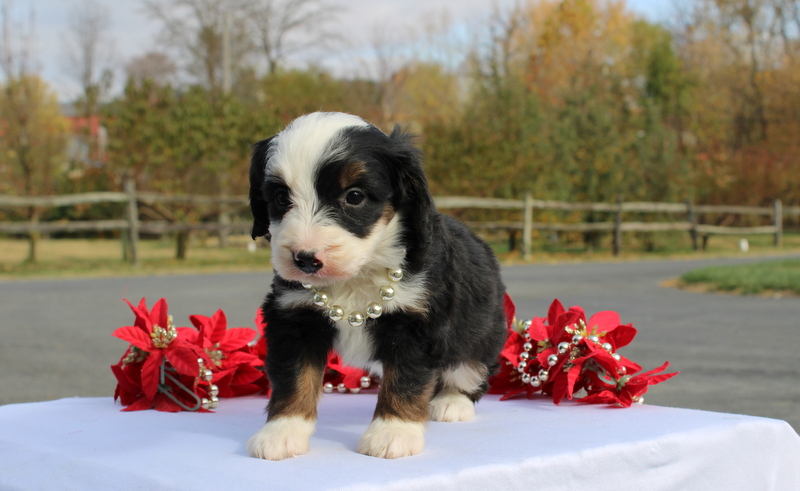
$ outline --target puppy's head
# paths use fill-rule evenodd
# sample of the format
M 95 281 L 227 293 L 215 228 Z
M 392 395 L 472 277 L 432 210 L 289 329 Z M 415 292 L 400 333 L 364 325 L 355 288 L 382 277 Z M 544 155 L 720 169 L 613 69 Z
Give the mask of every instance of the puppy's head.
M 252 238 L 269 235 L 275 270 L 284 279 L 321 286 L 355 277 L 371 268 L 400 266 L 399 262 L 407 260 L 406 251 L 418 257 L 430 242 L 433 205 L 422 167 L 420 154 L 414 145 L 412 136 L 396 128 L 389 136 L 356 116 L 339 113 L 313 113 L 297 119 L 279 134 L 255 145 L 250 172 L 250 204 L 254 219 Z

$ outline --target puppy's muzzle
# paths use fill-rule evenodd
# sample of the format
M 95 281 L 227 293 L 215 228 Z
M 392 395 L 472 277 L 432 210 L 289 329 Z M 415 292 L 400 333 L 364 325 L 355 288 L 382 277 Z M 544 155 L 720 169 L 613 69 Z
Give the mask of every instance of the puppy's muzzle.
M 323 266 L 323 263 L 316 257 L 315 252 L 301 251 L 293 254 L 294 262 L 295 266 L 301 271 L 307 274 L 313 274 L 320 270 Z

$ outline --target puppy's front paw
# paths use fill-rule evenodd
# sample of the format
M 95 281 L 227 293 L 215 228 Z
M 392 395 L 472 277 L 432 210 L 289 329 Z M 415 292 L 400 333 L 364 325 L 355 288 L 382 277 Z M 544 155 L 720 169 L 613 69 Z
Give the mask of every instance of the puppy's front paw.
M 269 460 L 279 460 L 307 453 L 309 449 L 309 441 L 315 427 L 315 423 L 300 417 L 290 416 L 292 417 L 284 417 L 268 421 L 259 431 L 248 440 L 247 445 L 249 456 Z
M 474 416 L 474 403 L 465 395 L 457 391 L 449 391 L 437 394 L 430 402 L 431 419 L 440 422 L 471 421 Z
M 358 445 L 358 452 L 370 456 L 391 459 L 414 455 L 423 451 L 425 445 L 424 436 L 424 424 L 393 419 L 387 420 L 378 417 L 372 421 L 367 430 L 361 438 Z

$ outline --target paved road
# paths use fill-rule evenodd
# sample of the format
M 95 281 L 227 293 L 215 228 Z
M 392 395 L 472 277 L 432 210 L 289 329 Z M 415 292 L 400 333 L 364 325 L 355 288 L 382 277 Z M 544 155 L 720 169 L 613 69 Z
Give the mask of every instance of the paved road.
M 647 403 L 764 416 L 787 420 L 800 432 L 800 298 L 774 299 L 691 293 L 660 287 L 659 282 L 700 266 L 753 261 L 749 258 L 708 261 L 664 261 L 516 266 L 502 269 L 509 292 L 516 301 L 519 317 L 545 316 L 551 300 L 557 297 L 567 306 L 579 304 L 590 314 L 598 310 L 617 310 L 625 323 L 631 322 L 640 330 L 636 340 L 622 352 L 649 370 L 668 360 L 680 376 L 653 388 L 646 396 Z M 178 325 L 188 325 L 188 314 L 211 315 L 218 307 L 225 310 L 231 326 L 253 326 L 253 316 L 271 280 L 265 273 L 104 279 L 8 282 L 0 283 L 0 404 L 51 399 L 73 396 L 112 396 L 115 381 L 108 367 L 124 353 L 125 343 L 109 335 L 116 328 L 130 323 L 133 318 L 122 297 L 135 301 L 146 295 L 150 303 L 165 296 Z

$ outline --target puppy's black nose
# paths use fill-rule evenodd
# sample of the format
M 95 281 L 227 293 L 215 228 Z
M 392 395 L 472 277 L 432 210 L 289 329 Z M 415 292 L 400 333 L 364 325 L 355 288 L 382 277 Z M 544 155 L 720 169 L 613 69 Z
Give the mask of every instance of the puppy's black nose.
M 315 273 L 323 267 L 323 263 L 317 258 L 313 252 L 302 251 L 294 254 L 294 262 L 297 268 L 303 272 L 309 274 Z

